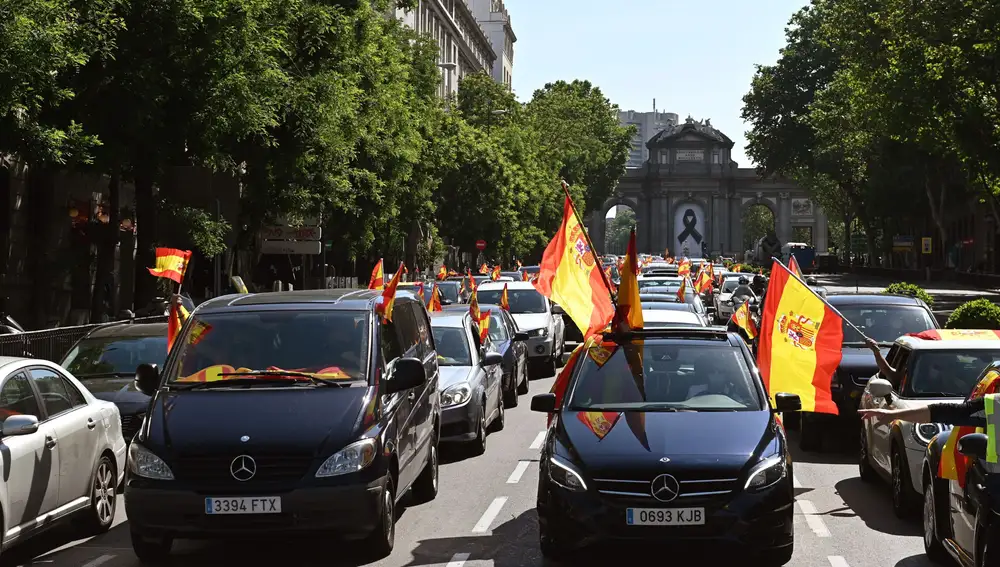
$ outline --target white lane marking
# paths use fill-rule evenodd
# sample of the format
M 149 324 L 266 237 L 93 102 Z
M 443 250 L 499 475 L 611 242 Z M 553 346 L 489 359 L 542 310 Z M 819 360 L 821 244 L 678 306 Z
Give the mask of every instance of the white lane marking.
M 812 502 L 807 500 L 796 500 L 801 512 L 804 516 L 807 524 L 817 537 L 830 537 L 831 533 L 825 525 L 821 517 L 817 513 L 816 509 Z
M 95 559 L 83 565 L 82 567 L 97 567 L 115 558 L 115 555 L 101 555 Z
M 803 488 L 803 486 L 797 477 L 793 474 L 793 487 L 796 488 Z
M 841 556 L 828 556 L 828 560 L 831 566 L 832 567 L 849 567 L 849 565 L 845 559 Z
M 446 567 L 463 567 L 470 556 L 470 553 L 457 553 L 452 556 L 451 560 L 447 563 Z
M 545 436 L 546 432 L 542 431 L 543 432 L 539 432 L 531 444 L 529 448 L 532 449 L 540 449 L 544 441 Z
M 507 500 L 507 497 L 496 497 L 475 525 L 472 530 L 473 533 L 484 533 L 489 531 L 491 525 L 500 512 Z
M 514 470 L 510 476 L 507 480 L 507 484 L 514 484 L 518 483 L 527 469 L 531 462 L 522 460 L 519 461 Z

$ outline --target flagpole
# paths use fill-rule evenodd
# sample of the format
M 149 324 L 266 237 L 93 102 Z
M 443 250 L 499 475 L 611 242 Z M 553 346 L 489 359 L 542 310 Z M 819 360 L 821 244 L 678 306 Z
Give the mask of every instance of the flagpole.
M 837 315 L 859 334 L 865 339 L 871 340 L 862 330 L 841 313 L 824 298 L 813 290 L 810 286 L 800 278 L 779 260 L 772 256 L 772 261 L 776 263 L 790 275 L 797 280 L 811 293 L 818 299 L 828 308 Z
M 609 293 L 612 302 L 617 310 L 617 301 L 611 289 L 611 286 L 596 253 L 596 248 L 595 248 L 584 223 L 577 210 L 569 192 L 569 185 L 564 179 L 561 183 L 565 195 L 577 221 L 580 226 L 585 239 L 595 260 L 597 270 L 600 272 L 601 279 Z

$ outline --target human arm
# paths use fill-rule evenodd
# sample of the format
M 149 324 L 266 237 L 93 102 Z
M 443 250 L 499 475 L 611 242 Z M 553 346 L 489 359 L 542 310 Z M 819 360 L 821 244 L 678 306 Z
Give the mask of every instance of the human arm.
M 868 338 L 866 340 L 866 344 L 873 353 L 875 357 L 879 372 L 892 382 L 896 383 L 897 370 L 890 365 L 882 354 L 879 344 L 872 339 Z
M 859 409 L 861 419 L 871 418 L 880 423 L 896 420 L 906 421 L 914 423 L 942 423 L 954 426 L 982 426 L 984 421 L 983 417 L 974 417 L 985 408 L 984 398 L 976 398 L 965 402 L 957 403 L 935 403 L 921 408 L 891 409 Z

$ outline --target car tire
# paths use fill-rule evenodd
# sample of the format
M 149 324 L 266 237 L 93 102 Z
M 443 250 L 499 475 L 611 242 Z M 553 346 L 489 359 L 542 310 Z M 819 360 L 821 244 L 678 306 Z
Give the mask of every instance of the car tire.
M 394 479 L 391 474 L 386 477 L 386 483 L 382 493 L 381 512 L 376 527 L 364 541 L 362 547 L 371 559 L 378 560 L 389 556 L 393 552 L 395 535 L 395 496 Z
M 558 361 L 554 356 L 551 360 L 546 363 L 545 368 L 545 372 L 544 377 L 547 378 L 555 376 L 557 372 L 558 366 Z
M 517 407 L 518 403 L 517 382 L 517 373 L 513 372 L 510 378 L 509 387 L 505 388 L 503 393 L 504 403 L 505 407 Z
M 547 527 L 545 523 L 539 522 L 539 545 L 541 553 L 544 559 L 551 561 L 560 562 L 571 558 L 571 550 L 566 544 L 567 539 L 560 533 L 551 527 Z
M 435 499 L 438 494 L 439 488 L 439 468 L 438 445 L 437 439 L 433 438 L 429 447 L 430 452 L 427 464 L 414 483 L 411 488 L 411 495 L 417 504 L 421 504 L 429 502 Z
M 486 406 L 485 399 L 482 403 L 478 421 L 476 425 L 476 435 L 471 444 L 471 452 L 474 456 L 483 455 L 486 451 L 487 440 L 486 417 Z
M 859 464 L 859 476 L 863 482 L 874 482 L 879 477 L 871 465 L 866 431 L 862 424 L 860 436 Z
M 133 528 L 130 531 L 131 542 L 133 551 L 141 564 L 161 564 L 167 561 L 169 558 L 173 543 L 172 538 L 166 537 L 158 539 L 148 539 L 140 532 Z
M 104 533 L 110 530 L 114 520 L 116 510 L 118 481 L 115 467 L 108 455 L 101 455 L 94 469 L 91 482 L 90 506 L 86 510 L 82 519 L 82 527 L 87 534 L 92 535 Z
M 910 480 L 908 470 L 905 465 L 902 455 L 894 444 L 891 450 L 891 487 L 893 512 L 899 518 L 904 519 L 909 518 L 913 515 L 914 509 L 914 493 L 910 486 Z
M 800 414 L 799 446 L 801 450 L 811 452 L 818 452 L 822 450 L 822 444 L 823 438 L 822 431 L 816 422 L 812 419 L 808 418 L 806 414 Z
M 925 554 L 933 561 L 942 563 L 948 559 L 948 554 L 943 546 L 938 527 L 941 516 L 938 512 L 937 493 L 934 480 L 930 478 L 924 478 L 924 501 L 922 515 L 923 539 Z
M 497 416 L 491 424 L 491 428 L 492 432 L 498 432 L 503 430 L 505 426 L 505 407 L 506 405 L 502 395 L 498 400 Z
M 522 371 L 523 380 L 517 385 L 516 390 L 518 395 L 523 395 L 529 393 L 529 371 L 526 363 Z

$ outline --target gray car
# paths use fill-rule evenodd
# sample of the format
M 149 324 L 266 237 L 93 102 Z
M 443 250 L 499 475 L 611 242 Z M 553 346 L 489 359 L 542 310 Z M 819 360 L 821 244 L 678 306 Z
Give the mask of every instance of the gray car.
M 449 311 L 432 313 L 431 323 L 440 369 L 440 390 L 442 414 L 441 442 L 458 442 L 470 444 L 472 452 L 477 455 L 485 452 L 488 429 L 501 430 L 504 425 L 504 408 L 502 392 L 502 368 L 503 356 L 480 343 L 478 333 L 469 314 Z

